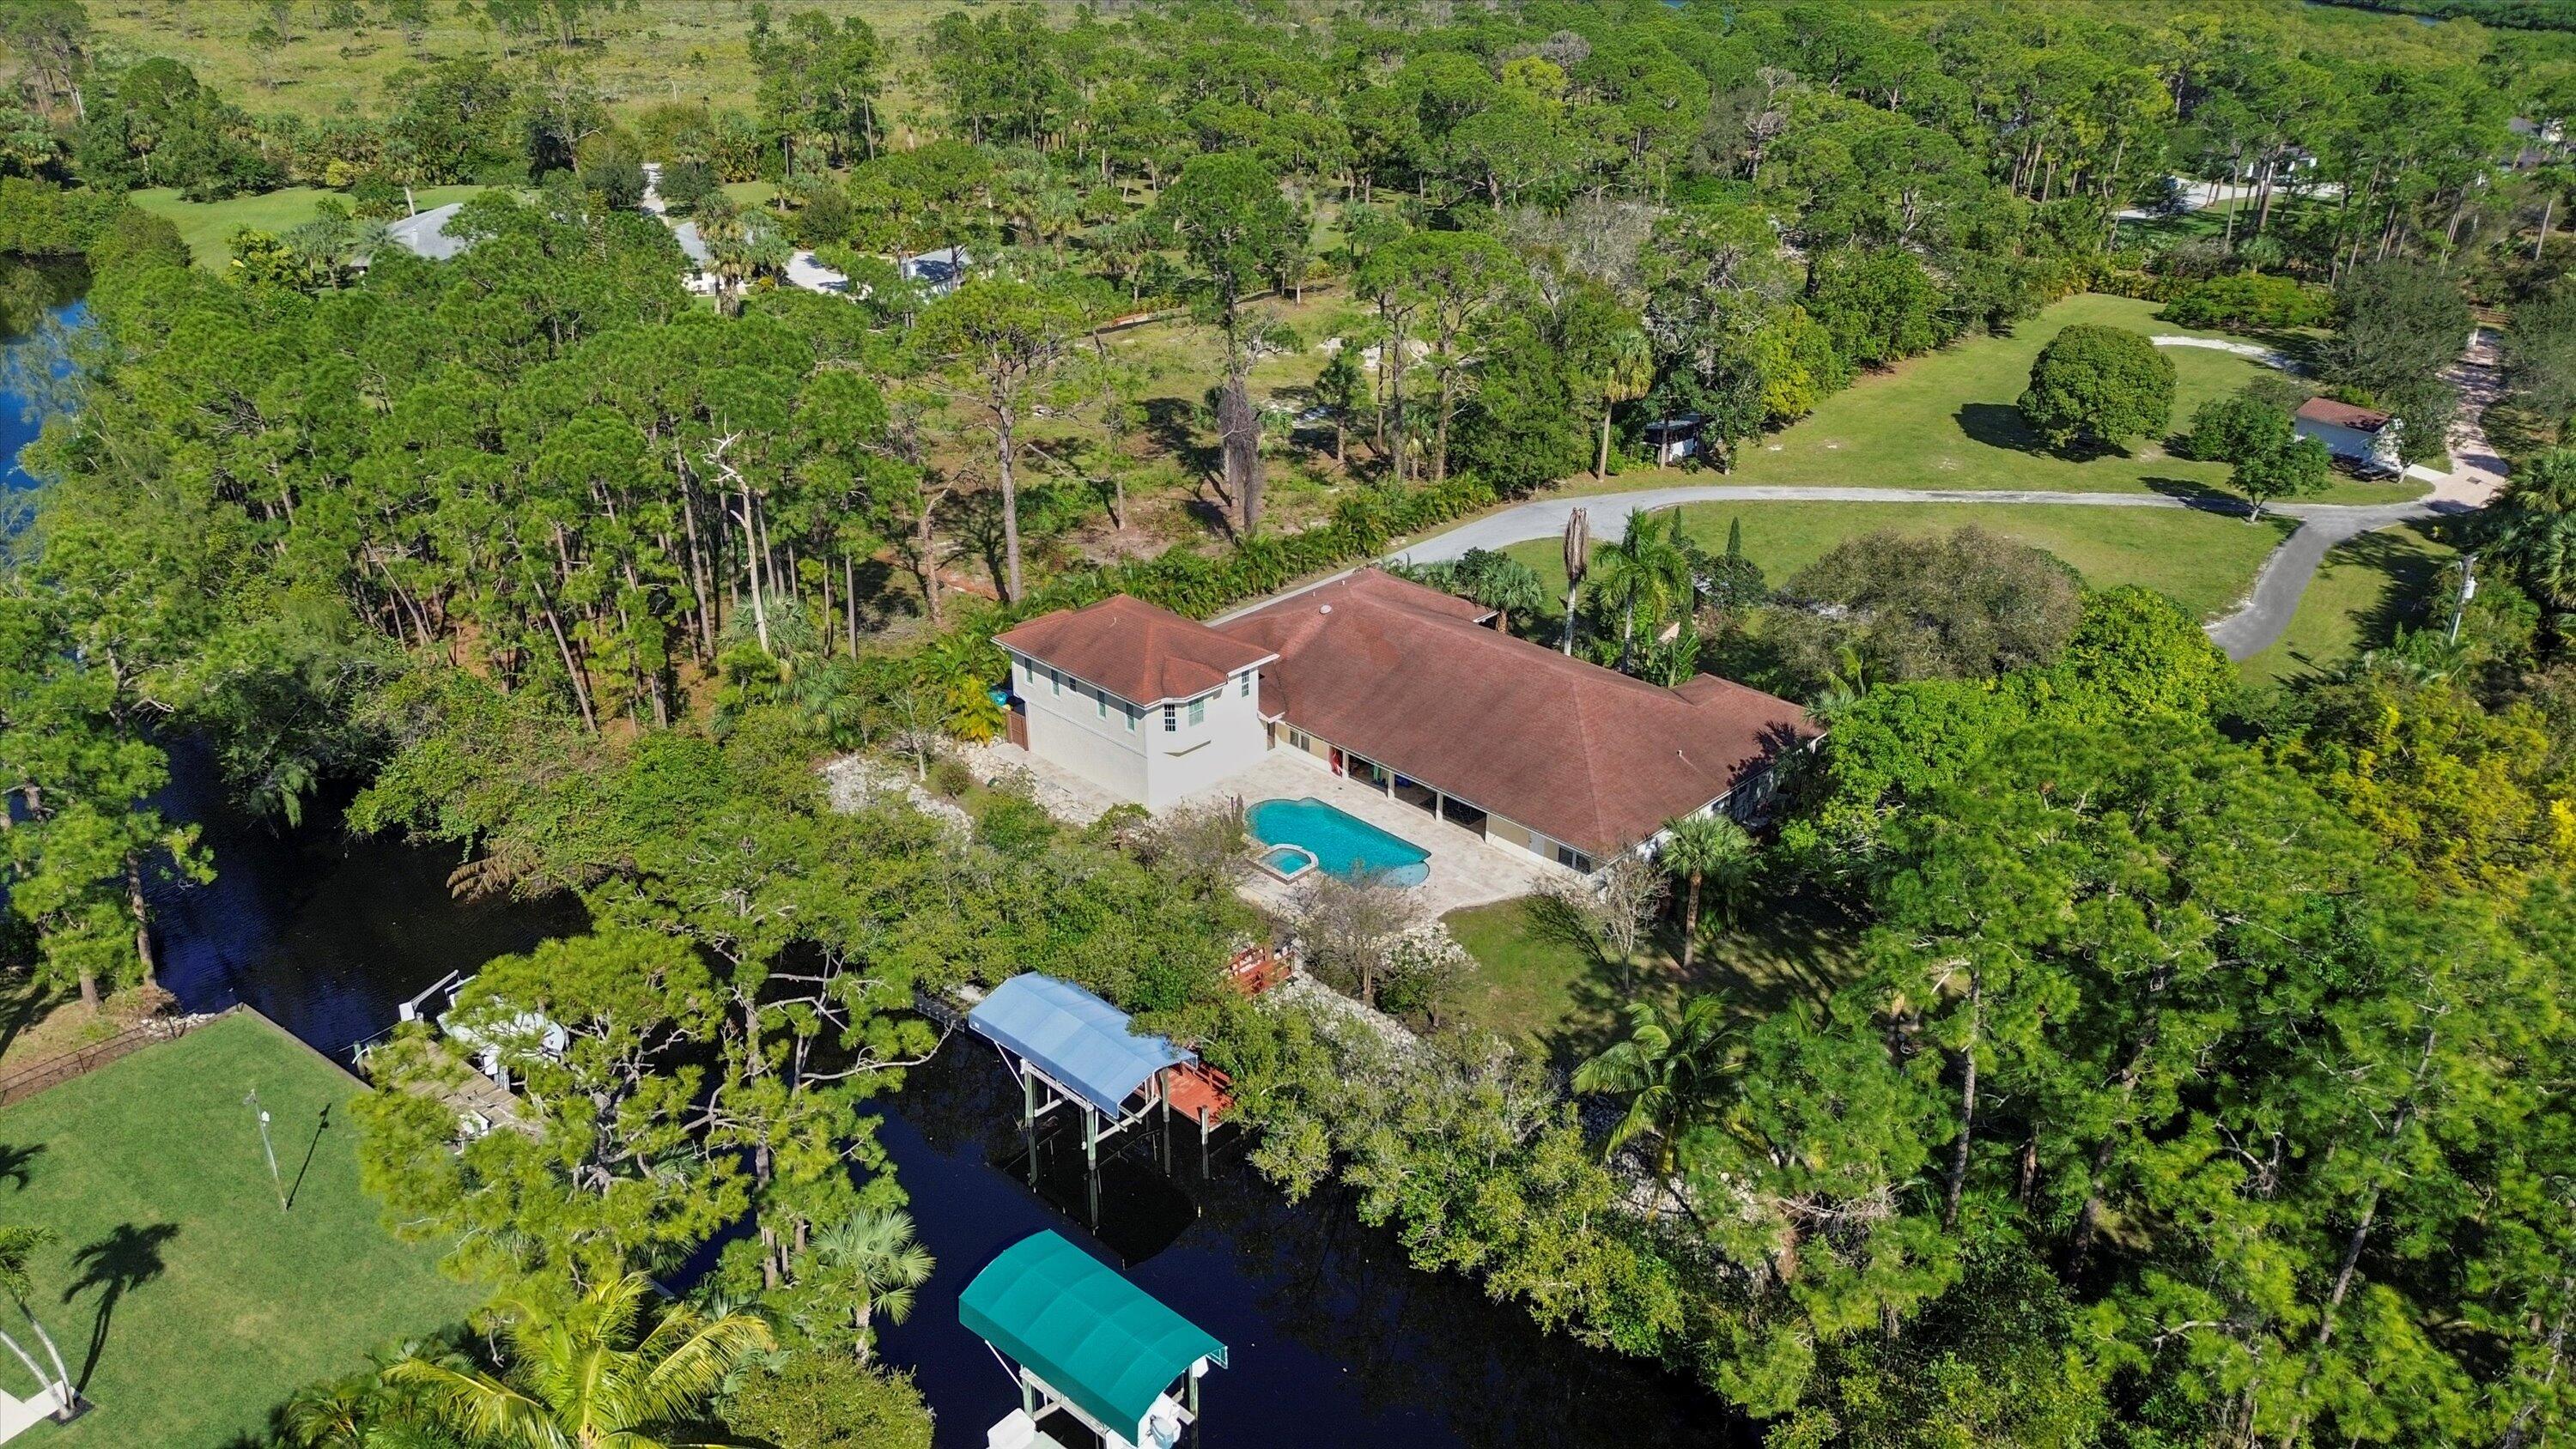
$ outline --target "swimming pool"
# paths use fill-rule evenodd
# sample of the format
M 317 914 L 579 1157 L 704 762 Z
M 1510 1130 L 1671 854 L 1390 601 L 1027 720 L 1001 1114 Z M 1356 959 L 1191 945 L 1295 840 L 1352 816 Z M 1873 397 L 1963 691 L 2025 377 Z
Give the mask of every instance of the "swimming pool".
M 1255 803 L 1246 814 L 1251 834 L 1265 847 L 1291 846 L 1311 854 L 1318 868 L 1347 880 L 1366 872 L 1399 886 L 1419 886 L 1428 876 L 1428 852 L 1314 797 L 1275 799 Z

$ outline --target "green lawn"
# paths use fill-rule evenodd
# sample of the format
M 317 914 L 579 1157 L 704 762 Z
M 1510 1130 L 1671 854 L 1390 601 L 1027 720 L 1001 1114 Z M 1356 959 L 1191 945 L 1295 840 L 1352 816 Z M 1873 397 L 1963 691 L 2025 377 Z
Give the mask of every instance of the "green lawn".
M 1677 966 L 1677 941 L 1662 939 L 1632 971 L 1596 957 L 1570 934 L 1551 926 L 1546 904 L 1534 896 L 1463 909 L 1444 918 L 1451 932 L 1479 962 L 1479 971 L 1455 1010 L 1460 1020 L 1530 1045 L 1556 1065 L 1571 1066 L 1625 1032 L 1620 1015 L 1626 1002 L 1643 999 L 1672 1004 L 1686 992 L 1723 991 L 1747 1014 L 1770 1013 L 1798 994 L 1820 999 L 1849 971 L 1854 955 L 1853 926 L 1801 901 L 1764 902 L 1747 910 L 1739 927 L 1713 928 L 1704 911 L 1702 950 L 1687 976 Z
M 2443 568 L 2458 551 L 2435 535 L 2440 524 L 2420 523 L 2360 535 L 2330 551 L 2281 640 L 2239 665 L 2244 677 L 2253 682 L 2280 681 L 2331 670 L 2358 650 L 2387 644 L 2400 624 L 2420 627 L 2439 612 Z
M 145 210 L 168 218 L 180 231 L 198 265 L 219 270 L 231 260 L 227 240 L 234 231 L 245 227 L 278 234 L 317 217 L 322 199 L 337 196 L 345 203 L 345 195 L 320 188 L 300 186 L 212 203 L 188 202 L 173 189 L 158 188 L 132 193 L 132 199 Z M 424 210 L 469 198 L 485 188 L 469 185 L 417 188 L 414 203 Z
M 1723 548 L 1731 522 L 1741 522 L 1744 551 L 1777 587 L 1842 540 L 1885 529 L 1913 535 L 1975 525 L 2050 551 L 2096 586 L 2137 583 L 2166 593 L 2198 617 L 2225 611 L 2245 596 L 2263 560 L 2292 527 L 2286 519 L 2250 525 L 2240 518 L 2192 510 L 2036 504 L 2011 505 L 1732 502 L 1686 506 L 1683 512 L 1689 534 L 1711 550 Z M 1550 539 L 1518 544 L 1504 551 L 1537 569 L 1554 597 L 1562 597 L 1564 576 L 1560 542 Z
M 0 1111 L 0 1175 L 10 1180 L 0 1221 L 51 1228 L 59 1239 L 34 1262 L 35 1306 L 95 1409 L 68 1427 L 41 1425 L 20 1442 L 42 1449 L 215 1449 L 264 1430 L 271 1409 L 303 1384 L 365 1366 L 370 1348 L 460 1322 L 478 1298 L 434 1271 L 435 1251 L 398 1244 L 380 1227 L 378 1207 L 360 1190 L 348 1104 L 361 1091 L 354 1079 L 262 1019 L 244 1013 L 156 1046 Z M 293 1191 L 291 1211 L 281 1212 L 244 1096 L 254 1088 L 272 1115 L 279 1169 Z M 0 1356 L 9 1391 L 25 1396 L 34 1389 L 15 1360 Z
M 2164 440 L 2141 441 L 2127 454 L 2075 459 L 2048 451 L 2027 431 L 2015 406 L 2037 352 L 2063 328 L 2076 322 L 2119 326 L 2151 335 L 2225 336 L 2156 321 L 2156 304 L 2087 293 L 2059 302 L 2006 337 L 1976 337 L 1863 379 L 1822 402 L 1808 418 L 1748 446 L 1726 482 L 1881 487 L 2224 493 L 2230 466 L 2168 456 Z M 2236 391 L 2263 369 L 2261 363 L 2232 353 L 2208 348 L 2167 347 L 2177 372 L 2177 395 L 2169 429 L 2182 433 L 2199 403 Z M 2341 479 L 2325 498 L 2332 501 L 2387 501 L 2416 496 L 2425 490 L 2414 484 L 2364 484 Z M 1623 485 L 1681 481 L 1672 474 L 1622 474 Z

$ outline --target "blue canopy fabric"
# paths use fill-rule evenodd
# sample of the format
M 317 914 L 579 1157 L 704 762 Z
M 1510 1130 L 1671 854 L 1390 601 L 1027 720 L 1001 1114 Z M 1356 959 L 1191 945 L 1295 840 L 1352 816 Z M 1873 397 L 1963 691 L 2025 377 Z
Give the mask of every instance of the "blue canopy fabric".
M 967 1285 L 959 1297 L 960 1322 L 1105 1426 L 1132 1440 L 1159 1395 L 1201 1357 L 1223 1366 L 1228 1351 L 1222 1343 L 1055 1232 L 1042 1230 L 1005 1250 Z
M 1161 1036 L 1141 1036 L 1133 1033 L 1128 1015 L 1078 985 L 1036 973 L 1023 973 L 1002 983 L 968 1014 L 971 1029 L 1027 1061 L 1092 1106 L 1114 1118 L 1122 1114 L 1124 1101 L 1164 1068 L 1198 1059 Z

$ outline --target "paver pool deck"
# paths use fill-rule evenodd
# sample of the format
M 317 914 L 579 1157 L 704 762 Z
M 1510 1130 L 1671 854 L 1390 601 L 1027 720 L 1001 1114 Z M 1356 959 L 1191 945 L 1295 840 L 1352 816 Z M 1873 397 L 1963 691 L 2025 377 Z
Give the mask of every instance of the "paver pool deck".
M 1410 889 L 1434 918 L 1463 907 L 1528 895 L 1552 881 L 1573 879 L 1571 871 L 1485 839 L 1404 802 L 1326 770 L 1287 750 L 1276 750 L 1209 789 L 1176 801 L 1171 809 L 1238 801 L 1247 808 L 1264 800 L 1314 797 L 1430 852 L 1425 883 Z M 1095 819 L 1119 802 L 1098 786 L 1017 747 L 998 742 L 962 751 L 971 769 L 985 778 L 1013 770 L 1027 772 L 1039 802 L 1059 817 L 1083 824 Z M 1297 887 L 1255 871 L 1239 885 L 1240 894 L 1268 911 L 1284 912 L 1293 901 Z

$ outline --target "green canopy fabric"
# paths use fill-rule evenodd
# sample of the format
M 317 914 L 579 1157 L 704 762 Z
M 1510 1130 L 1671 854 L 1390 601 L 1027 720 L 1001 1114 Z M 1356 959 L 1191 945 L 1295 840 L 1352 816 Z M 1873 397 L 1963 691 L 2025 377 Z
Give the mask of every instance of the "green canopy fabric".
M 1158 1395 L 1202 1356 L 1223 1366 L 1226 1346 L 1053 1231 L 1043 1231 L 1006 1249 L 968 1284 L 959 1299 L 960 1322 L 1106 1426 L 1132 1437 Z

